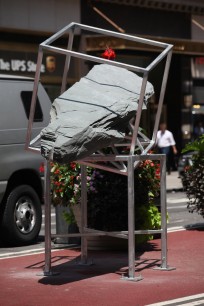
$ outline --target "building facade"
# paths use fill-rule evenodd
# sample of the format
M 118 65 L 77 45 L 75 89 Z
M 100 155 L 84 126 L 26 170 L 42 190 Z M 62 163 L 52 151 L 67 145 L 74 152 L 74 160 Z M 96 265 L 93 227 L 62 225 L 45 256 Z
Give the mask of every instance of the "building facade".
M 0 0 L 0 74 L 15 74 L 33 77 L 35 76 L 37 57 L 39 44 L 71 22 L 80 22 L 80 0 L 47 0 L 41 1 L 21 0 L 17 1 L 11 0 Z M 59 95 L 62 69 L 64 66 L 64 58 L 60 56 L 47 53 L 43 58 L 43 63 L 41 71 L 41 80 L 53 100 L 58 95 Z M 74 62 L 72 63 L 70 76 L 68 81 L 71 85 L 75 81 L 78 72 Z M 64 45 L 67 39 L 62 39 L 57 43 L 60 45 Z M 78 46 L 78 40 L 74 43 Z
M 196 125 L 201 121 L 204 123 L 204 82 L 202 74 L 203 73 L 204 39 L 204 20 L 203 16 L 204 12 L 204 5 L 203 1 L 177 0 L 155 0 L 149 1 L 132 0 L 128 1 L 124 0 L 96 0 L 89 3 L 85 1 L 82 2 L 81 21 L 87 25 L 88 21 L 91 25 L 105 28 L 110 30 L 123 31 L 127 33 L 173 44 L 174 46 L 172 59 L 164 103 L 162 116 L 162 120 L 167 122 L 168 127 L 174 134 L 177 144 L 179 152 L 186 143 L 195 138 L 194 130 Z M 118 57 L 127 62 L 145 66 L 151 59 L 155 57 L 155 50 L 134 46 L 130 46 L 110 41 L 111 46 L 116 50 Z M 88 37 L 87 42 L 89 52 L 100 52 L 105 46 L 102 40 Z M 159 70 L 152 75 L 151 80 L 157 93 L 159 85 L 158 81 L 163 71 Z M 157 106 L 158 96 L 149 107 L 148 122 L 154 119 L 154 110 Z
M 162 119 L 166 121 L 176 140 L 179 151 L 189 141 L 194 137 L 194 129 L 197 123 L 203 121 L 204 111 L 204 10 L 204 3 L 200 0 L 96 0 L 89 1 L 85 0 L 47 0 L 41 1 L 21 0 L 17 1 L 11 0 L 0 0 L 0 73 L 34 76 L 39 44 L 68 24 L 73 21 L 110 30 L 123 32 L 173 44 L 173 54 L 164 103 Z M 131 45 L 118 40 L 98 37 L 79 32 L 74 42 L 74 48 L 82 47 L 85 52 L 99 56 L 104 50 L 107 44 L 116 51 L 118 60 L 140 65 L 146 65 L 155 57 L 157 50 L 143 46 Z M 64 65 L 64 57 L 47 53 L 43 60 L 41 78 L 43 83 L 53 99 L 60 93 L 61 72 Z M 162 74 L 162 66 L 152 74 L 151 79 L 156 91 L 155 98 L 151 101 L 149 111 L 144 119 L 144 126 L 146 121 L 150 122 L 150 128 L 153 121 L 158 99 L 157 94 L 160 85 L 159 80 Z M 68 80 L 69 86 L 79 79 L 85 69 L 91 68 L 87 62 L 83 67 L 73 59 Z M 66 38 L 62 38 L 57 44 L 65 46 L 67 42 Z

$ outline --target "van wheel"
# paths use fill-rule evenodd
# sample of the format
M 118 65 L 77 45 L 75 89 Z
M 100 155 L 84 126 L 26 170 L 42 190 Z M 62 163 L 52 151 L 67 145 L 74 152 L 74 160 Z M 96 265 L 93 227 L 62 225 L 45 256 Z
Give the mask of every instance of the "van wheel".
M 7 199 L 5 206 L 2 223 L 3 231 L 3 239 L 7 244 L 12 245 L 22 245 L 29 244 L 35 241 L 38 236 L 39 232 L 41 228 L 42 216 L 41 204 L 39 198 L 37 194 L 33 188 L 27 185 L 21 185 L 12 190 Z

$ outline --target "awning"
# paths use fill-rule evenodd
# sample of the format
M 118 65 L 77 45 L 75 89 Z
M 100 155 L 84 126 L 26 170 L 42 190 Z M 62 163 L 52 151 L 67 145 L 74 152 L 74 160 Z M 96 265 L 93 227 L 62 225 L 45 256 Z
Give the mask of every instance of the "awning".
M 93 3 L 96 2 L 102 2 L 118 4 L 124 5 L 141 7 L 155 9 L 159 9 L 171 11 L 184 12 L 193 14 L 198 15 L 204 15 L 204 1 L 202 0 L 94 0 Z
M 136 50 L 147 51 L 154 52 L 159 50 L 153 46 L 148 46 L 144 44 L 138 44 L 138 43 L 119 38 L 104 36 L 103 37 L 95 35 L 86 35 L 85 38 L 86 52 L 95 52 L 105 50 L 107 45 L 116 50 Z M 198 56 L 203 56 L 204 52 L 204 42 L 188 40 L 189 39 L 179 39 L 164 37 L 142 36 L 148 39 L 155 40 L 155 41 L 159 39 L 162 42 L 174 45 L 173 46 L 173 53 L 180 54 L 184 54 Z

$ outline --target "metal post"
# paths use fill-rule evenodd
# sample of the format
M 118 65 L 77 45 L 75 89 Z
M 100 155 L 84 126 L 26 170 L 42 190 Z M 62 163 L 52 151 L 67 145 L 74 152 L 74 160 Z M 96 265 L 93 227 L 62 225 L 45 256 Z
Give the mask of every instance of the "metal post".
M 167 266 L 167 212 L 166 193 L 166 155 L 161 155 L 160 164 L 160 193 L 161 213 L 161 230 L 162 228 L 161 237 L 161 266 L 157 268 L 157 269 L 169 271 L 169 270 L 173 270 L 176 268 Z
M 45 264 L 44 268 L 43 273 L 38 275 L 48 276 L 52 276 L 60 274 L 57 272 L 52 272 L 51 269 L 51 206 L 50 187 L 50 160 L 45 159 L 44 161 L 45 175 L 44 189 L 45 207 Z
M 85 165 L 81 165 L 81 232 L 83 235 L 84 231 L 84 228 L 87 227 L 87 174 L 86 167 Z M 87 248 L 87 237 L 86 237 L 82 235 L 81 239 L 81 264 L 87 264 L 87 259 L 88 255 Z
M 45 203 L 45 261 L 44 274 L 45 276 L 52 275 L 51 268 L 51 217 L 50 198 L 50 161 L 45 159 L 45 183 L 44 187 Z
M 161 200 L 160 198 L 161 204 L 161 226 L 162 230 L 161 237 L 161 268 L 166 269 L 167 269 L 167 216 L 166 197 L 166 155 L 163 155 L 160 162 L 160 194 Z
M 132 154 L 128 159 L 128 264 L 129 268 L 128 272 L 128 276 L 123 279 L 134 281 L 138 281 L 142 279 L 142 277 L 141 276 L 135 277 L 135 226 L 135 212 L 134 205 L 135 207 L 134 190 L 134 160 Z

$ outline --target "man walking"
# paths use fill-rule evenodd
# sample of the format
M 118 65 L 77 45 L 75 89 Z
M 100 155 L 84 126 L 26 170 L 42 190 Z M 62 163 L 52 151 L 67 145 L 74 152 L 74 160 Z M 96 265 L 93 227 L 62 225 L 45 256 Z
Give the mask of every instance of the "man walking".
M 165 122 L 160 124 L 160 129 L 157 133 L 157 138 L 156 143 L 160 154 L 166 154 L 166 165 L 168 174 L 172 173 L 171 172 L 170 158 L 171 150 L 171 146 L 173 151 L 173 152 L 176 156 L 177 152 L 176 145 L 172 132 L 171 132 L 168 130 L 167 130 Z

